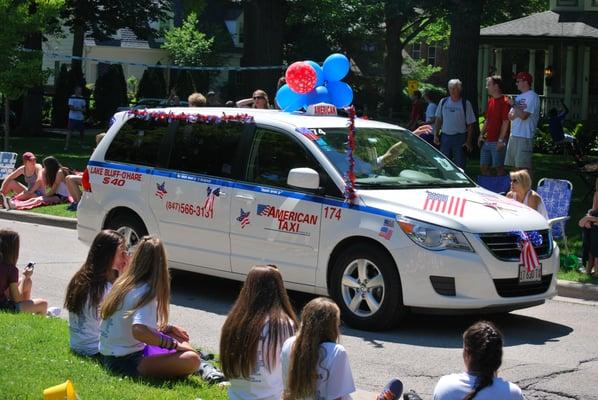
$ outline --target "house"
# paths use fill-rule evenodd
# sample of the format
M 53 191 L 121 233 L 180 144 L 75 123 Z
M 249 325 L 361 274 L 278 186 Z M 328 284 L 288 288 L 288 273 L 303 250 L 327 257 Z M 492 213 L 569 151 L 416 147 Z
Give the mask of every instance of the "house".
M 529 71 L 534 77 L 534 89 L 541 97 L 543 114 L 563 101 L 570 109 L 570 119 L 587 120 L 593 125 L 598 123 L 598 52 L 598 0 L 550 0 L 550 10 L 481 29 L 478 69 L 478 76 L 487 76 L 492 72 L 502 75 L 510 93 L 515 93 L 514 74 L 519 71 Z M 483 85 L 479 85 L 479 105 L 484 106 L 486 93 Z

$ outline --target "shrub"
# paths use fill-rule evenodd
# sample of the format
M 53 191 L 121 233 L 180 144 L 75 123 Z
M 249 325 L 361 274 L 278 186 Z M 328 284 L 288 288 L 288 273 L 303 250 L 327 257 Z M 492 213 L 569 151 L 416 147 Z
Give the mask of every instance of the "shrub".
M 165 98 L 167 95 L 166 84 L 163 70 L 159 68 L 149 68 L 145 70 L 137 88 L 136 97 L 138 100 L 144 98 Z
M 107 123 L 119 106 L 128 106 L 127 90 L 127 86 L 121 65 L 109 65 L 105 72 L 97 78 L 94 91 L 95 105 L 95 111 L 96 119 L 102 123 Z

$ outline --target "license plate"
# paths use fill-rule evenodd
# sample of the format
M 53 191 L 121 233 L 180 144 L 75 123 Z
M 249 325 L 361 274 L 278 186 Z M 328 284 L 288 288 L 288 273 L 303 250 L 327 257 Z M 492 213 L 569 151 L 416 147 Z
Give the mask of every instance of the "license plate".
M 530 272 L 528 272 L 527 268 L 523 264 L 519 264 L 519 284 L 523 284 L 536 283 L 541 282 L 542 278 L 542 265 Z

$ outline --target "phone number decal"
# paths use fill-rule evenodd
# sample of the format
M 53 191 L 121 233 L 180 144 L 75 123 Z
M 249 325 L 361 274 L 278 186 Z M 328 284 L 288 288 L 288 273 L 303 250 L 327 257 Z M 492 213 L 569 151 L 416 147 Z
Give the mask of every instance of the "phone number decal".
M 214 208 L 209 209 L 201 205 L 196 205 L 188 203 L 176 202 L 170 201 L 166 201 L 165 206 L 166 210 L 173 212 L 178 213 L 185 215 L 192 215 L 208 219 L 212 219 L 214 216 Z

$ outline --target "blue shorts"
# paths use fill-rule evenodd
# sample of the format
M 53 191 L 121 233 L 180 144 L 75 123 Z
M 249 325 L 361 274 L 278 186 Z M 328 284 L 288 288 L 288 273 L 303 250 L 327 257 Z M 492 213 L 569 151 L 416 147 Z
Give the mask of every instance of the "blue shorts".
M 81 135 L 84 131 L 84 120 L 80 120 L 70 119 L 68 121 L 68 129 L 72 131 L 77 131 L 81 133 Z
M 0 301 L 0 311 L 12 313 L 16 313 L 19 312 L 19 308 L 18 304 L 11 300 L 7 299 L 6 300 Z
M 480 164 L 483 165 L 495 167 L 500 167 L 504 166 L 505 157 L 506 151 L 506 146 L 500 151 L 497 150 L 497 142 L 489 142 L 485 141 L 480 150 Z
M 143 358 L 143 351 L 140 351 L 122 356 L 114 356 L 102 355 L 101 358 L 103 366 L 108 370 L 114 374 L 132 377 L 138 377 L 139 375 L 138 366 Z

